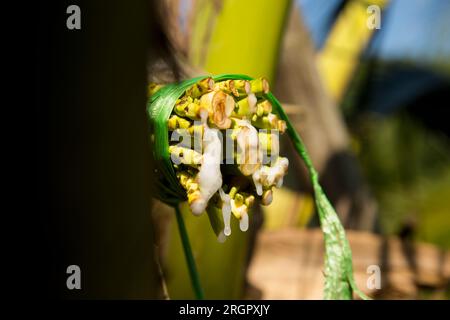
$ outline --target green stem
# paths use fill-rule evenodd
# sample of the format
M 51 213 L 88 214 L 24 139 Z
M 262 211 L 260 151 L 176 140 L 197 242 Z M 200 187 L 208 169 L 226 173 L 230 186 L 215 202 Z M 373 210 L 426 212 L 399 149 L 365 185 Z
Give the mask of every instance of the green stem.
M 188 268 L 193 289 L 198 300 L 204 300 L 204 295 L 202 287 L 201 287 L 199 275 L 196 267 L 195 260 L 193 256 L 188 236 L 187 232 L 182 215 L 180 209 L 176 204 L 175 209 L 179 231 L 181 239 L 186 260 Z

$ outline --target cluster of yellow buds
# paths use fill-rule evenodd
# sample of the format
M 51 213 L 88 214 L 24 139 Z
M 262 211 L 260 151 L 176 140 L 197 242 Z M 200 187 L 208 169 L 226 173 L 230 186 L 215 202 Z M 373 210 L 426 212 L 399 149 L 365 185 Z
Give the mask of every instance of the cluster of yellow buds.
M 240 229 L 244 231 L 248 228 L 248 210 L 258 201 L 263 205 L 269 205 L 273 200 L 272 188 L 281 186 L 288 167 L 288 159 L 279 156 L 279 134 L 286 131 L 286 123 L 273 112 L 271 103 L 266 97 L 269 91 L 269 82 L 264 78 L 250 80 L 232 79 L 215 82 L 212 78 L 204 78 L 193 85 L 178 99 L 168 120 L 169 138 L 170 143 L 169 152 L 179 182 L 186 191 L 189 204 L 193 214 L 198 215 L 213 207 L 222 211 L 225 237 L 231 234 L 230 219 L 231 214 L 240 221 Z M 161 86 L 152 84 L 149 89 L 151 91 L 158 90 Z

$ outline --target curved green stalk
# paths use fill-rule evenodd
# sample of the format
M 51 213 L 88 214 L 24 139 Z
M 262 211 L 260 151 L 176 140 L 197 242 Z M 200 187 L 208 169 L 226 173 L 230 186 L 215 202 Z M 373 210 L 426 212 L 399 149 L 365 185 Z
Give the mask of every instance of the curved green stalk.
M 175 207 L 177 222 L 185 256 L 187 265 L 188 267 L 193 289 L 198 300 L 204 300 L 204 295 L 203 290 L 201 286 L 200 279 L 196 266 L 194 256 L 193 256 L 188 236 L 187 232 L 182 215 L 180 209 L 177 204 Z
M 351 249 L 343 227 L 334 209 L 320 186 L 318 174 L 313 166 L 312 162 L 300 137 L 289 120 L 287 115 L 273 95 L 269 93 L 268 98 L 275 107 L 276 111 L 281 119 L 285 121 L 287 125 L 287 130 L 295 149 L 306 164 L 314 190 L 315 200 L 322 231 L 324 235 L 325 247 L 325 280 L 324 299 L 352 299 L 353 291 L 364 300 L 371 299 L 357 288 L 353 275 L 352 256 Z

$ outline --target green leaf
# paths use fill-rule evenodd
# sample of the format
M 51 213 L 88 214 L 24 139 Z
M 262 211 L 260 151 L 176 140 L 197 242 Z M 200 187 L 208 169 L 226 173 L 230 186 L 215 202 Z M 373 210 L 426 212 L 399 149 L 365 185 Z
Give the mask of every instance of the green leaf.
M 278 100 L 269 92 L 267 97 L 282 120 L 286 121 L 288 133 L 295 149 L 306 164 L 314 190 L 315 201 L 322 231 L 324 235 L 325 249 L 324 265 L 325 280 L 324 299 L 352 299 L 353 291 L 363 299 L 370 299 L 357 288 L 353 275 L 352 258 L 351 249 L 345 234 L 345 231 L 334 209 L 327 198 L 320 185 L 318 175 L 315 169 L 304 145 L 300 137 L 294 128 Z

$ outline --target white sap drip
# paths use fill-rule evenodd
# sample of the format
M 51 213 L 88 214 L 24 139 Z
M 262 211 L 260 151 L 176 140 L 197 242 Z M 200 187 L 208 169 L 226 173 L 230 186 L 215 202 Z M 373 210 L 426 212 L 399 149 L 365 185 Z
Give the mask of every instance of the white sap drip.
M 206 116 L 202 114 L 202 122 L 204 127 L 203 140 L 203 150 L 202 163 L 199 170 L 198 176 L 199 190 L 200 190 L 201 198 L 191 204 L 191 210 L 193 214 L 198 215 L 203 213 L 210 199 L 218 190 L 222 184 L 222 175 L 220 169 L 220 164 L 222 153 L 222 146 L 219 137 L 219 129 L 209 128 L 206 122 L 207 113 Z
M 258 169 L 255 173 L 253 173 L 252 177 L 256 190 L 256 192 L 258 196 L 262 196 L 263 192 L 262 184 L 260 182 L 260 170 L 262 169 Z
M 281 188 L 283 184 L 283 177 L 279 179 L 276 185 L 277 188 Z
M 221 231 L 218 236 L 217 239 L 219 243 L 224 243 L 226 241 L 226 237 L 223 231 Z
M 277 188 L 281 188 L 283 184 L 283 177 L 288 168 L 289 162 L 287 158 L 279 157 L 275 163 L 272 167 L 262 166 L 252 174 L 253 182 L 254 182 L 257 194 L 261 196 L 263 192 L 263 186 L 270 186 L 274 184 Z
M 225 193 L 221 187 L 219 190 L 219 194 L 223 203 L 222 208 L 222 212 L 224 223 L 224 228 L 223 232 L 225 236 L 227 236 L 231 235 L 231 227 L 230 225 L 231 211 L 230 196 Z
M 218 192 L 222 201 L 222 212 L 224 223 L 224 230 L 219 233 L 218 240 L 221 243 L 225 241 L 227 236 L 231 235 L 231 227 L 230 222 L 232 210 L 232 203 L 229 195 L 225 193 L 221 187 L 222 183 L 222 175 L 220 169 L 220 162 L 222 155 L 222 146 L 219 137 L 219 129 L 210 128 L 207 124 L 208 112 L 201 112 L 202 123 L 204 127 L 203 138 L 203 150 L 202 161 L 198 175 L 198 180 L 201 197 L 196 201 L 191 204 L 191 210 L 193 214 L 200 215 L 206 208 L 209 201 L 214 194 Z M 240 125 L 250 128 L 250 148 L 253 152 L 258 151 L 255 159 L 259 160 L 259 152 L 258 147 L 259 143 L 256 129 L 250 125 L 249 121 L 242 121 Z M 257 190 L 257 194 L 261 196 L 263 192 L 263 187 L 260 181 L 262 171 L 258 170 L 252 176 Z M 240 230 L 244 232 L 248 230 L 249 224 L 249 218 L 247 212 L 242 212 L 239 223 Z
M 248 214 L 247 213 L 243 213 L 240 220 L 239 225 L 240 223 L 240 230 L 244 232 L 248 230 L 249 222 Z
M 241 149 L 245 149 L 246 144 L 248 146 L 248 150 L 241 150 L 241 152 L 248 152 L 249 154 L 245 156 L 249 158 L 249 164 L 256 165 L 261 162 L 262 157 L 262 153 L 260 156 L 259 144 L 258 131 L 251 124 L 248 120 L 237 120 L 237 124 L 241 127 L 245 127 L 249 130 L 244 134 L 238 134 L 237 139 L 238 144 Z

